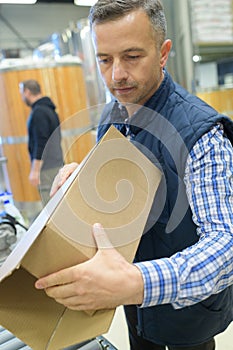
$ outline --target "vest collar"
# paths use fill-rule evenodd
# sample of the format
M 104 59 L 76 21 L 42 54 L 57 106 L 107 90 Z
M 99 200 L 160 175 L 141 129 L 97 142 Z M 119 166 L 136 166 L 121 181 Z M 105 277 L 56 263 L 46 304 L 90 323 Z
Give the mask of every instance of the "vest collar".
M 110 115 L 110 123 L 114 125 L 126 136 L 129 135 L 135 135 L 143 129 L 147 128 L 150 123 L 162 109 L 167 101 L 168 97 L 174 89 L 174 84 L 173 86 L 172 80 L 168 72 L 164 69 L 164 78 L 159 88 L 144 105 L 129 119 L 128 113 L 125 107 L 119 104 L 119 103 L 116 99 L 114 103 Z

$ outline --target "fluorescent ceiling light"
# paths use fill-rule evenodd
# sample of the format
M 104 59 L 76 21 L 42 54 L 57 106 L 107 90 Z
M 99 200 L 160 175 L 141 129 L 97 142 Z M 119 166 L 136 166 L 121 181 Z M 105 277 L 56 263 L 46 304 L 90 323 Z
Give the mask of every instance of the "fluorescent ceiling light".
M 34 4 L 38 1 L 36 0 L 0 0 L 0 4 Z
M 92 6 L 98 1 L 96 0 L 74 0 L 74 4 L 76 5 L 83 6 Z

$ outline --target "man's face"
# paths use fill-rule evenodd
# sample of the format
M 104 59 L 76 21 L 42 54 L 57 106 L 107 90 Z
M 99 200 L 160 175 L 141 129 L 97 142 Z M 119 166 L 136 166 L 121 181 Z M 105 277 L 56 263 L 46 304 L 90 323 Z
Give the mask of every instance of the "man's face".
M 159 44 L 152 29 L 150 22 L 147 16 L 144 12 L 137 10 L 117 20 L 93 25 L 92 32 L 95 50 L 100 72 L 105 83 L 109 90 L 116 98 L 120 103 L 132 103 L 142 105 L 149 99 L 158 88 L 162 80 L 163 76 L 162 69 L 165 65 L 167 58 L 164 58 L 164 49 L 159 49 Z M 167 55 L 171 47 L 168 44 L 165 48 Z
M 30 91 L 28 89 L 24 89 L 23 85 L 21 83 L 19 86 L 19 91 L 22 99 L 26 105 L 30 107 L 31 105 L 28 95 L 29 93 L 30 95 Z

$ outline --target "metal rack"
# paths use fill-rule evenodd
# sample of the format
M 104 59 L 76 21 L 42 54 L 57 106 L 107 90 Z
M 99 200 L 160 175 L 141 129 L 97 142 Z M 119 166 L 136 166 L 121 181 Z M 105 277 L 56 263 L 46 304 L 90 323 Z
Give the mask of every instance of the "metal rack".
M 7 191 L 11 192 L 10 184 L 7 171 L 7 158 L 2 155 L 1 142 L 1 137 L 0 139 L 0 192 L 3 192 L 7 190 Z
M 32 349 L 20 340 L 13 335 L 12 333 L 0 326 L 0 350 L 32 350 Z M 109 343 L 107 339 L 101 336 L 98 337 L 89 341 L 83 342 L 69 347 L 62 350 L 118 350 L 110 343 Z

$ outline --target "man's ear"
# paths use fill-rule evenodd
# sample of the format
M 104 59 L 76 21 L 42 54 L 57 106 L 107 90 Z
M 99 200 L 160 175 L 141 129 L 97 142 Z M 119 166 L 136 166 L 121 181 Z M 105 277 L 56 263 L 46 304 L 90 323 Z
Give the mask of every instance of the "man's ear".
M 172 41 L 169 39 L 168 39 L 164 41 L 160 50 L 160 64 L 161 68 L 164 68 L 167 62 L 171 48 L 172 48 Z

